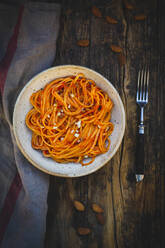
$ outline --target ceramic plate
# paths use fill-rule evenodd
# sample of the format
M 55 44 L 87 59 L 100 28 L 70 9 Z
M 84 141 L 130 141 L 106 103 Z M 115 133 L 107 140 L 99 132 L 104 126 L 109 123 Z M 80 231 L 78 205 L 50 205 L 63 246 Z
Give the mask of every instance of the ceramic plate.
M 118 93 L 111 83 L 105 78 L 100 74 L 92 70 L 85 67 L 70 65 L 66 65 L 60 66 L 53 67 L 42 72 L 31 79 L 25 86 L 22 90 L 17 99 L 14 110 L 13 119 L 13 125 L 15 138 L 19 148 L 25 157 L 36 167 L 46 173 L 62 177 L 77 177 L 87 175 L 97 170 L 107 163 L 114 155 L 118 149 L 121 143 L 124 134 L 125 126 L 125 113 L 124 109 L 123 104 Z M 114 130 L 110 137 L 111 143 L 110 149 L 107 153 L 97 156 L 94 162 L 87 166 L 83 166 L 77 163 L 68 163 L 64 164 L 58 163 L 53 160 L 49 158 L 44 157 L 41 152 L 32 148 L 31 143 L 31 138 L 32 134 L 30 130 L 26 127 L 25 122 L 25 117 L 28 112 L 32 107 L 29 101 L 31 94 L 42 88 L 53 79 L 70 75 L 76 75 L 81 72 L 88 78 L 94 80 L 99 87 L 107 93 L 114 103 L 114 107 L 112 113 L 111 122 L 114 123 Z

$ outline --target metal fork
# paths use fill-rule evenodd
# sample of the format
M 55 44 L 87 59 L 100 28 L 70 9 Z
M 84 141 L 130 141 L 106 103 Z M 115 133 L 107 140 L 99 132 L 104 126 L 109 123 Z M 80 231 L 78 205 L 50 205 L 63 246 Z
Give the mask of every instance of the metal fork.
M 136 152 L 137 150 L 136 159 L 137 159 L 136 162 L 135 170 L 136 180 L 137 182 L 141 181 L 144 177 L 144 108 L 145 106 L 148 102 L 148 93 L 149 75 L 149 69 L 145 68 L 145 69 L 140 70 L 138 74 L 138 81 L 137 88 L 136 101 L 137 103 L 140 107 L 140 113 L 141 111 L 140 117 L 140 121 L 138 133 L 138 138 L 137 147 Z

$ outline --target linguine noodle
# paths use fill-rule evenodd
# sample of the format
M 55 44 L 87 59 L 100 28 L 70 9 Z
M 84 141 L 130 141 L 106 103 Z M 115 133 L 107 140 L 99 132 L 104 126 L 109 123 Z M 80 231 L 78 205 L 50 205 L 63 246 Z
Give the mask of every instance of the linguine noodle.
M 49 83 L 42 89 L 32 94 L 30 98 L 30 102 L 33 107 L 26 116 L 26 125 L 32 132 L 32 147 L 35 149 L 41 150 L 45 157 L 50 157 L 59 163 L 74 162 L 80 163 L 83 165 L 87 165 L 92 163 L 97 155 L 107 152 L 110 146 L 110 141 L 109 137 L 113 130 L 113 125 L 110 121 L 113 106 L 113 102 L 105 92 L 98 88 L 93 80 L 84 78 L 86 77 L 82 74 L 78 74 L 77 76 L 69 76 L 61 78 L 58 78 Z M 90 158 L 89 162 L 84 159 Z

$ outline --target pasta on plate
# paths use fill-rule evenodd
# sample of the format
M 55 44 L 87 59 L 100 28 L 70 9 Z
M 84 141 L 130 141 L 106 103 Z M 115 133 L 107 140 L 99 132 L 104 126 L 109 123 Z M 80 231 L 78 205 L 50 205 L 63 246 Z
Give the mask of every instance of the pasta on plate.
M 84 165 L 88 165 L 92 163 L 97 155 L 107 152 L 110 146 L 110 141 L 109 137 L 113 131 L 114 126 L 110 121 L 113 107 L 113 103 L 109 96 L 97 86 L 93 80 L 86 78 L 83 74 L 79 73 L 78 75 L 58 78 L 47 84 L 44 88 L 39 90 L 31 95 L 30 102 L 33 107 L 26 116 L 26 125 L 32 132 L 32 138 L 31 143 L 33 148 L 36 149 L 41 150 L 45 157 L 49 157 L 60 163 L 75 162 Z M 90 161 L 85 159 L 90 157 Z

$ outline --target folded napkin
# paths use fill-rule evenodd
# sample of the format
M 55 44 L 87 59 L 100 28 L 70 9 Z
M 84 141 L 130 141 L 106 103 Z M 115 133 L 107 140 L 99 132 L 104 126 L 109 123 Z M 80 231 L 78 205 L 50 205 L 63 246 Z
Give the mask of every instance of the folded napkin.
M 49 183 L 49 176 L 35 168 L 23 157 L 17 146 L 13 135 L 12 118 L 14 106 L 17 97 L 24 85 L 35 75 L 45 69 L 50 67 L 54 61 L 56 49 L 56 43 L 59 27 L 60 5 L 52 3 L 38 3 L 26 2 L 25 5 L 0 3 L 0 87 L 2 99 L 0 103 L 0 196 L 0 247 L 4 248 L 15 247 L 27 248 L 31 247 L 40 248 L 44 246 L 44 238 L 46 227 L 47 201 L 47 195 Z

